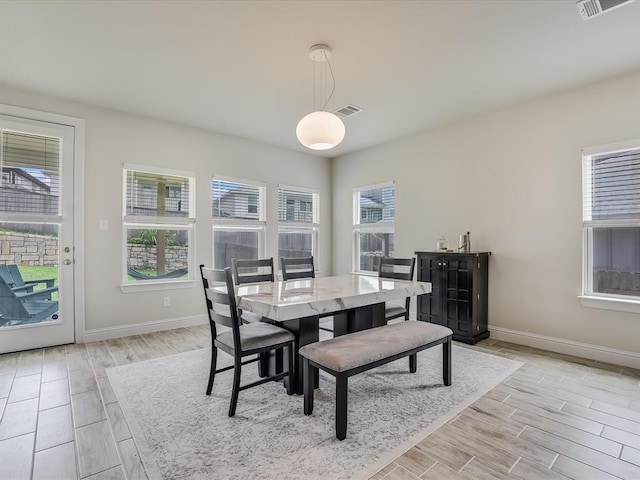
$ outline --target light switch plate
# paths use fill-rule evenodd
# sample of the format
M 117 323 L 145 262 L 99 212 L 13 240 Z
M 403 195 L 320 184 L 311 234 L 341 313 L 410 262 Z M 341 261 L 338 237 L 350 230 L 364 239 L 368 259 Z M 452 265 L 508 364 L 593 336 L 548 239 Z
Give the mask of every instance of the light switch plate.
M 100 219 L 102 220 L 99 220 L 99 229 L 102 231 L 107 231 L 108 229 L 108 220 L 104 219 Z

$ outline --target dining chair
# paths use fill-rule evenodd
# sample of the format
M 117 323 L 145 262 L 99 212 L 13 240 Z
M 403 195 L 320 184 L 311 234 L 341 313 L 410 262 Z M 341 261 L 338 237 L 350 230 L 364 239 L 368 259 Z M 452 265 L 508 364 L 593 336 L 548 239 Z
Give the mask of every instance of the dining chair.
M 283 280 L 287 281 L 287 280 L 307 278 L 315 278 L 315 273 L 314 260 L 313 255 L 309 257 L 292 258 L 284 257 L 280 257 L 280 261 Z
M 404 258 L 380 257 L 378 269 L 378 276 L 381 278 L 386 278 L 402 280 L 413 280 L 415 262 L 415 258 Z M 409 320 L 410 297 L 407 297 L 404 306 L 398 304 L 390 303 L 385 303 L 385 320 L 387 321 L 397 318 L 404 317 L 405 320 Z
M 293 258 L 281 257 L 280 259 L 282 275 L 284 281 L 295 279 L 315 278 L 314 257 L 309 257 Z M 333 333 L 334 333 L 334 329 L 325 327 L 324 325 L 329 322 L 325 322 L 325 324 L 321 324 L 318 329 Z
M 211 331 L 212 349 L 210 371 L 206 394 L 211 394 L 216 374 L 233 369 L 234 373 L 232 393 L 228 416 L 234 417 L 240 391 L 272 381 L 277 381 L 288 376 L 287 394 L 293 394 L 293 351 L 294 335 L 287 330 L 265 322 L 242 324 L 238 313 L 231 268 L 227 267 L 223 270 L 209 269 L 200 264 L 200 270 Z M 240 385 L 242 366 L 259 360 L 259 354 L 287 347 L 288 365 L 287 370 L 244 385 Z M 217 369 L 217 358 L 218 348 L 233 357 L 234 361 L 233 365 Z M 217 326 L 229 327 L 219 333 Z M 247 360 L 242 359 L 257 355 Z
M 264 259 L 239 259 L 233 258 L 232 261 L 233 276 L 235 285 L 250 283 L 256 283 L 275 282 L 273 257 Z M 262 316 L 258 314 L 251 312 L 239 310 L 240 316 L 243 323 L 250 323 L 257 322 L 262 320 Z

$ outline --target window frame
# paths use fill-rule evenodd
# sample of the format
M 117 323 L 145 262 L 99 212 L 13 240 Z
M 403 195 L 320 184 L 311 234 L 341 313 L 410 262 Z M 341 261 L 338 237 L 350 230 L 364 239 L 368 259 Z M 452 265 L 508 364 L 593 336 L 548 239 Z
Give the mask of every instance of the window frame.
M 582 149 L 582 209 L 583 213 L 582 232 L 582 292 L 578 297 L 582 305 L 586 307 L 612 310 L 636 313 L 640 313 L 640 296 L 621 295 L 617 294 L 597 292 L 593 292 L 593 229 L 599 227 L 640 227 L 640 218 L 634 219 L 585 220 L 584 214 L 590 206 L 585 203 L 590 200 L 590 194 L 587 190 L 587 185 L 591 185 L 591 157 L 600 155 L 640 149 L 640 139 L 626 141 L 585 148 Z
M 267 185 L 263 182 L 214 174 L 211 181 L 211 201 L 213 204 L 213 183 L 217 181 L 222 182 L 234 183 L 246 185 L 258 188 L 257 202 L 256 206 L 258 218 L 257 220 L 248 219 L 226 218 L 215 218 L 212 213 L 211 219 L 212 225 L 211 229 L 212 233 L 211 243 L 212 263 L 215 263 L 215 231 L 222 231 L 251 232 L 258 232 L 258 258 L 264 258 L 266 254 L 266 237 L 267 233 L 266 210 L 266 205 Z M 252 204 L 248 202 L 247 207 L 249 214 L 249 208 Z
M 278 220 L 277 227 L 278 236 L 276 245 L 278 258 L 279 261 L 280 256 L 280 235 L 283 233 L 294 233 L 297 231 L 301 233 L 310 233 L 312 237 L 312 255 L 314 258 L 314 266 L 317 274 L 319 271 L 319 253 L 318 242 L 320 226 L 320 194 L 319 189 L 298 186 L 294 186 L 283 184 L 278 184 L 278 195 L 277 216 Z M 286 220 L 287 212 L 287 203 L 281 202 L 282 190 L 296 192 L 304 194 L 311 194 L 311 212 L 312 222 L 303 222 L 290 220 Z M 305 202 L 305 208 L 304 212 L 308 212 L 307 207 L 308 200 L 300 200 Z M 285 219 L 282 219 L 282 212 Z
M 122 233 L 122 275 L 120 288 L 123 293 L 172 289 L 179 288 L 190 288 L 197 284 L 195 277 L 195 237 L 196 213 L 195 194 L 196 176 L 194 172 L 161 168 L 143 165 L 124 163 L 123 168 L 123 187 L 122 196 L 123 200 Z M 188 243 L 187 262 L 188 274 L 187 278 L 169 279 L 156 279 L 129 281 L 127 273 L 128 263 L 128 231 L 133 230 L 179 230 L 187 232 Z M 127 180 L 128 172 L 137 172 L 176 177 L 181 177 L 187 180 L 189 185 L 188 197 L 189 201 L 189 213 L 188 217 L 152 216 L 143 216 L 127 215 Z
M 390 233 L 395 235 L 395 222 L 397 206 L 395 205 L 396 191 L 395 180 L 381 183 L 353 188 L 353 215 L 352 252 L 353 256 L 352 261 L 353 273 L 365 275 L 377 275 L 377 272 L 373 272 L 361 269 L 360 260 L 360 235 L 363 233 Z M 392 221 L 386 220 L 374 223 L 361 223 L 360 200 L 360 193 L 364 191 L 377 189 L 386 187 L 393 187 L 394 191 L 394 213 Z

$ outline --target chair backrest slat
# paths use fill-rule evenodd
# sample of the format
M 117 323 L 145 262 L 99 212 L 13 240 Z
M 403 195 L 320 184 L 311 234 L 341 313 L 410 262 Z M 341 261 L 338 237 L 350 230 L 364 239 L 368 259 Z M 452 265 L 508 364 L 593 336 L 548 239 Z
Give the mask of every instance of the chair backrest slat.
M 4 281 L 10 288 L 14 288 L 16 286 L 12 276 L 7 265 L 0 265 L 0 276 Z
M 5 281 L 3 277 L 0 277 L 0 314 L 2 314 L 4 320 L 10 319 L 17 320 L 27 320 L 31 318 L 31 316 L 20 299 L 16 295 Z
M 415 258 L 404 258 L 380 257 L 378 271 L 379 277 L 402 280 L 413 280 L 413 276 L 415 264 Z
M 281 257 L 280 260 L 283 280 L 287 280 L 305 278 L 315 278 L 314 257 L 309 257 L 293 258 Z
M 273 257 L 265 259 L 232 259 L 233 274 L 236 285 L 248 283 L 273 282 L 275 278 L 274 271 Z
M 25 285 L 25 283 L 17 265 L 13 264 L 11 265 L 7 265 L 8 270 L 12 277 L 16 287 L 20 287 Z
M 215 323 L 234 329 L 234 338 L 235 338 L 239 325 L 239 317 L 238 315 L 231 271 L 228 267 L 223 270 L 210 269 L 200 265 L 201 274 L 207 307 L 208 314 L 214 336 L 216 335 L 215 330 Z

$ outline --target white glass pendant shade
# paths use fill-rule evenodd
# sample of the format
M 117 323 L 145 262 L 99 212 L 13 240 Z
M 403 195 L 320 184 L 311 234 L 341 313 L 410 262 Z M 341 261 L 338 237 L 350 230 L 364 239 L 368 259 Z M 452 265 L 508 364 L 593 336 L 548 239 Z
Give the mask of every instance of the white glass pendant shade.
M 341 119 L 332 113 L 323 111 L 315 111 L 303 117 L 299 122 L 296 129 L 296 134 L 299 141 L 305 146 L 314 150 L 326 150 L 335 147 L 344 139 L 345 133 L 345 126 Z

